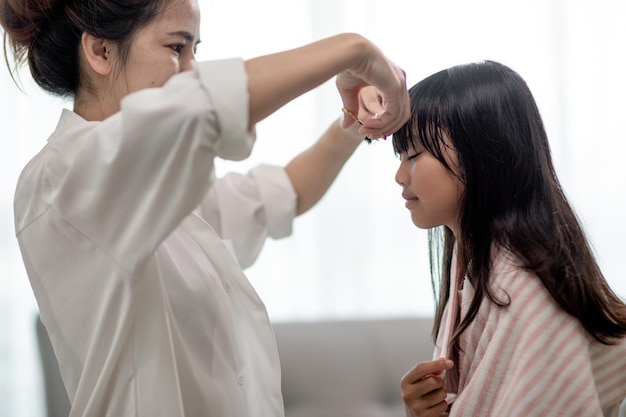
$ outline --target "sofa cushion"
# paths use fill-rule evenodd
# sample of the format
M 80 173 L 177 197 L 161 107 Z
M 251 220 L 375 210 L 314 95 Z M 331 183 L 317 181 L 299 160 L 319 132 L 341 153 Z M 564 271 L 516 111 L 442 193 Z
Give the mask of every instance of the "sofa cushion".
M 371 401 L 343 401 L 345 402 L 325 403 L 313 402 L 301 404 L 290 408 L 286 408 L 285 413 L 286 417 L 381 417 L 403 417 L 405 414 L 403 406 L 399 407 L 397 405 L 387 406 Z
M 432 359 L 433 345 L 431 336 L 432 318 L 393 318 L 386 319 L 273 323 L 281 361 L 282 386 L 286 417 L 370 417 L 405 416 L 400 390 L 400 379 L 415 363 Z

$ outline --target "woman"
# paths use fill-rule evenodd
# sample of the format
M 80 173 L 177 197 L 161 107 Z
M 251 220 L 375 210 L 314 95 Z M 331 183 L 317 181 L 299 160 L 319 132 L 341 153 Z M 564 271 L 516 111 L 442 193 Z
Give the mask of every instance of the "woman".
M 343 34 L 296 49 L 244 61 L 236 59 L 204 63 L 194 62 L 200 18 L 196 0 L 90 0 L 84 1 L 0 0 L 0 21 L 5 31 L 5 39 L 19 62 L 27 61 L 35 81 L 48 92 L 74 98 L 74 111 L 65 111 L 46 145 L 23 170 L 15 195 L 16 232 L 30 281 L 57 356 L 72 406 L 71 416 L 283 416 L 278 356 L 266 310 L 242 272 L 241 265 L 251 264 L 267 236 L 280 237 L 289 233 L 293 216 L 315 204 L 364 135 L 376 139 L 398 129 L 409 115 L 404 73 L 368 41 L 355 34 Z M 346 108 L 358 113 L 358 90 L 371 83 L 384 92 L 386 111 L 350 133 L 332 125 L 318 143 L 293 160 L 284 170 L 263 166 L 248 175 L 215 180 L 213 166 L 215 157 L 237 160 L 248 157 L 254 142 L 254 125 L 291 100 L 338 74 L 336 82 Z M 342 125 L 347 129 L 354 121 L 345 115 Z
M 409 415 L 416 416 L 540 416 L 616 416 L 621 401 L 626 397 L 626 304 L 610 289 L 595 259 L 585 234 L 562 190 L 553 166 L 547 136 L 533 96 L 521 77 L 506 66 L 492 61 L 457 66 L 432 75 L 410 88 L 411 118 L 393 137 L 394 148 L 401 160 L 396 176 L 415 226 L 429 229 L 433 280 L 441 283 L 434 291 L 438 300 L 435 318 L 436 360 L 418 364 L 405 375 L 400 384 Z

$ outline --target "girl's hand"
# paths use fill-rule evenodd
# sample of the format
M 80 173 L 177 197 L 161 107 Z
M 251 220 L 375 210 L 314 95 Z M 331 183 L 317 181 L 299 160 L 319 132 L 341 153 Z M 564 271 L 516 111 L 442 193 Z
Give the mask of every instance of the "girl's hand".
M 442 374 L 445 370 L 452 368 L 454 364 L 451 360 L 442 358 L 435 361 L 421 362 L 404 375 L 401 381 L 401 385 L 402 397 L 406 407 L 406 417 L 439 417 L 444 415 L 448 408 L 447 402 L 445 401 L 447 393 L 444 389 L 444 384 Z

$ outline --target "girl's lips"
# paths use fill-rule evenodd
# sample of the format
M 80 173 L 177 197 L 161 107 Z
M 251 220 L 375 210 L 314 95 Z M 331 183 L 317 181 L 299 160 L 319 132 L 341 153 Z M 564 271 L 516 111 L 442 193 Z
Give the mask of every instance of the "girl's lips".
M 403 194 L 402 197 L 406 200 L 405 205 L 408 208 L 416 202 L 418 201 L 418 198 L 414 196 L 411 196 Z

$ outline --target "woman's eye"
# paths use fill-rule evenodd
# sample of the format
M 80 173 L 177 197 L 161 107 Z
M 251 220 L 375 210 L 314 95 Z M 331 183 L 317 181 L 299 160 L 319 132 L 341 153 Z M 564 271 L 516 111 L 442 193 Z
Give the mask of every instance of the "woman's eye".
M 183 44 L 177 44 L 175 45 L 171 45 L 170 48 L 176 53 L 180 53 L 184 46 Z
M 422 153 L 420 152 L 418 152 L 412 155 L 407 155 L 407 160 L 409 160 L 413 159 L 417 157 Z

